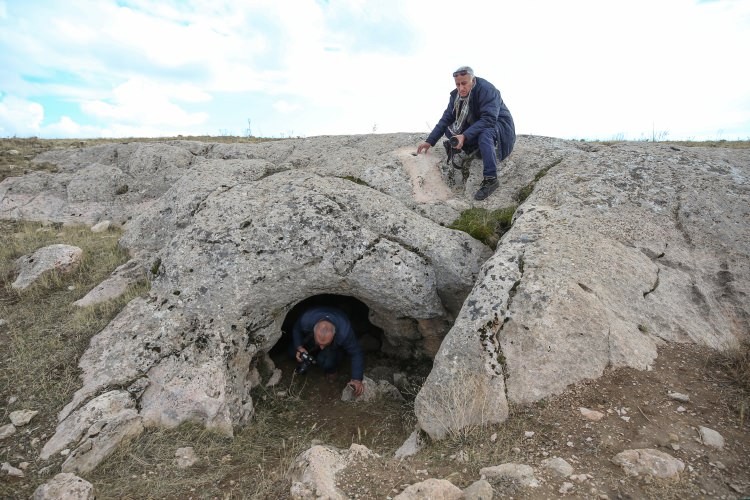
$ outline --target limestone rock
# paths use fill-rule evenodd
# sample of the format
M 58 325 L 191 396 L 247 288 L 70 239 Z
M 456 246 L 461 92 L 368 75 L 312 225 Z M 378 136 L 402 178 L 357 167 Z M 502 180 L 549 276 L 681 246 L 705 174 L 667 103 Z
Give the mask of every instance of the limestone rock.
M 104 281 L 91 290 L 87 295 L 73 303 L 76 307 L 86 307 L 109 301 L 115 299 L 125 293 L 129 287 L 146 278 L 146 272 L 142 263 L 136 260 L 131 260 L 126 263 L 116 268 L 110 276 Z
M 573 467 L 567 461 L 562 458 L 558 457 L 553 457 L 555 458 L 546 459 L 541 462 L 542 467 L 546 470 L 561 478 L 566 478 L 570 477 L 573 473 Z
M 61 420 L 52 438 L 45 444 L 40 453 L 40 459 L 46 460 L 72 444 L 77 443 L 94 423 L 102 420 L 106 421 L 113 418 L 126 409 L 131 409 L 135 407 L 135 401 L 128 392 L 120 390 L 107 392 L 91 400 L 83 407 Z
M 627 450 L 617 454 L 612 460 L 616 464 L 621 466 L 627 475 L 634 476 L 643 475 L 647 475 L 662 479 L 673 479 L 679 477 L 679 473 L 683 471 L 685 467 L 684 463 L 668 454 L 654 449 L 635 449 L 633 450 Z
M 485 480 L 478 480 L 463 490 L 463 498 L 466 500 L 492 500 L 494 497 L 494 491 L 490 483 Z
M 110 418 L 98 420 L 88 429 L 87 433 L 63 463 L 61 468 L 63 472 L 78 473 L 86 474 L 91 471 L 114 451 L 121 443 L 126 442 L 140 435 L 144 428 L 141 419 L 136 410 L 127 408 Z
M 40 412 L 33 410 L 18 410 L 10 413 L 9 417 L 11 421 L 14 426 L 19 427 L 23 426 L 29 423 L 33 417 L 34 417 Z
M 604 413 L 586 408 L 581 407 L 579 409 L 582 415 L 587 419 L 593 421 L 599 421 L 605 416 Z
M 419 430 L 414 430 L 407 439 L 396 451 L 394 455 L 396 459 L 402 459 L 414 455 L 419 452 L 424 445 L 424 442 L 420 435 Z
M 11 436 L 16 433 L 16 427 L 11 423 L 12 424 L 8 424 L 1 426 L 0 427 L 0 440 L 4 439 Z
M 87 481 L 71 473 L 59 473 L 54 478 L 38 487 L 34 492 L 32 500 L 93 500 L 96 498 L 93 485 Z
M 348 461 L 372 459 L 373 458 L 379 458 L 379 455 L 368 448 L 366 446 L 355 443 L 352 443 L 349 448 L 347 456 Z
M 335 485 L 335 474 L 346 467 L 346 459 L 339 451 L 332 448 L 320 445 L 316 445 L 302 453 L 295 461 L 291 474 L 292 484 L 290 494 L 293 499 L 306 499 L 326 498 L 334 500 L 347 498 Z
M 372 401 L 381 398 L 393 399 L 399 401 L 403 401 L 404 399 L 400 391 L 386 380 L 380 380 L 376 382 L 365 375 L 363 379 L 364 391 L 359 397 L 354 397 L 354 388 L 348 385 L 342 391 L 341 400 L 345 402 L 360 401 Z
M 406 488 L 399 494 L 394 497 L 394 500 L 457 500 L 463 497 L 461 489 L 454 485 L 448 480 L 431 478 L 424 481 L 411 485 Z
M 149 300 L 136 299 L 95 338 L 81 360 L 83 385 L 62 413 L 68 414 L 108 388 L 147 379 L 148 425 L 170 425 L 191 420 L 226 431 L 247 419 L 254 409 L 250 391 L 259 380 L 251 367 L 275 345 L 290 307 L 316 294 L 341 294 L 366 303 L 372 324 L 383 330 L 381 351 L 408 359 L 434 357 L 433 369 L 416 399 L 415 410 L 420 426 L 435 439 L 465 427 L 501 422 L 507 417 L 508 401 L 525 404 L 561 392 L 572 383 L 601 376 L 606 367 L 649 368 L 662 341 L 692 342 L 718 349 L 732 348 L 750 329 L 750 302 L 743 300 L 750 283 L 750 192 L 750 150 L 693 147 L 676 150 L 663 144 L 623 143 L 596 146 L 551 138 L 521 136 L 501 172 L 500 188 L 481 205 L 489 209 L 511 206 L 518 191 L 535 181 L 533 192 L 516 211 L 513 225 L 493 252 L 464 233 L 447 228 L 463 210 L 473 206 L 472 194 L 482 175 L 473 165 L 468 178 L 457 180 L 438 149 L 420 157 L 412 156 L 420 134 L 382 134 L 365 136 L 320 137 L 253 144 L 215 144 L 185 141 L 101 145 L 83 149 L 50 151 L 33 160 L 55 163 L 57 172 L 34 172 L 0 181 L 0 218 L 92 225 L 105 219 L 125 226 L 121 243 L 154 274 Z
M 671 391 L 667 394 L 670 399 L 686 403 L 690 401 L 690 400 L 689 396 L 678 392 L 671 392 Z
M 748 329 L 748 304 L 738 291 L 747 288 L 750 274 L 746 249 L 750 246 L 750 195 L 746 188 L 750 171 L 749 152 L 712 154 L 701 147 L 676 153 L 665 146 L 643 148 L 633 144 L 610 146 L 592 151 L 564 141 L 534 139 L 540 150 L 533 154 L 521 140 L 512 154 L 516 162 L 535 155 L 550 168 L 515 215 L 513 227 L 505 234 L 492 259 L 486 263 L 477 284 L 463 306 L 475 314 L 476 322 L 462 311 L 442 345 L 432 373 L 422 390 L 427 395 L 445 385 L 450 375 L 452 359 L 463 365 L 463 351 L 475 358 L 477 337 L 488 331 L 490 339 L 498 338 L 497 347 L 486 347 L 482 354 L 490 370 L 495 359 L 507 376 L 507 396 L 516 403 L 530 402 L 561 391 L 576 381 L 600 376 L 606 366 L 629 366 L 645 370 L 655 358 L 657 341 L 689 341 L 721 349 L 730 348 Z M 428 405 L 416 406 L 420 425 L 434 437 L 442 434 L 429 425 Z M 502 404 L 503 391 L 488 375 L 482 382 L 483 390 Z M 730 215 L 719 223 L 695 215 L 715 210 Z M 506 196 L 502 179 L 496 198 Z
M 98 223 L 91 227 L 91 231 L 95 233 L 99 233 L 108 231 L 112 225 L 112 221 L 108 220 L 105 220 Z
M 175 457 L 174 462 L 177 467 L 181 469 L 185 469 L 190 467 L 198 462 L 198 458 L 195 453 L 194 449 L 191 447 L 183 447 L 177 449 L 175 453 Z
M 723 449 L 724 445 L 724 439 L 722 435 L 716 431 L 712 429 L 706 427 L 700 426 L 699 429 L 701 440 L 706 446 L 710 446 L 719 449 Z
M 8 475 L 6 476 L 21 478 L 25 477 L 24 472 L 20 469 L 13 466 L 6 462 L 4 462 L 0 468 L 0 471 Z
M 513 481 L 524 487 L 538 487 L 539 483 L 531 466 L 525 464 L 509 463 L 498 465 L 480 469 L 480 474 L 483 478 L 490 479 L 505 479 Z
M 269 378 L 265 385 L 267 387 L 273 387 L 278 384 L 281 380 L 283 375 L 282 370 L 276 368 L 272 371 L 272 375 Z
M 74 246 L 61 244 L 54 244 L 37 250 L 33 254 L 20 257 L 16 262 L 16 266 L 19 270 L 19 275 L 11 286 L 18 290 L 24 290 L 30 286 L 42 276 L 53 271 L 64 273 L 70 272 L 77 268 L 81 261 L 83 252 L 80 248 Z
M 561 486 L 558 491 L 561 494 L 566 494 L 572 491 L 575 487 L 574 483 L 568 482 L 564 482 Z

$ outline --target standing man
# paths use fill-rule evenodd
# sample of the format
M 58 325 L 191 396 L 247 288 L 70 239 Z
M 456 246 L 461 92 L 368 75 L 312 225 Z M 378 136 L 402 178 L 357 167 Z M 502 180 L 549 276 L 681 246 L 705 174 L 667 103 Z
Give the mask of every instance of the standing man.
M 418 146 L 417 153 L 426 153 L 444 133 L 448 140 L 444 143 L 449 154 L 462 151 L 468 155 L 474 154 L 477 150 L 483 161 L 483 180 L 479 189 L 474 196 L 474 200 L 484 200 L 497 189 L 499 184 L 497 180 L 497 163 L 511 154 L 515 141 L 515 131 L 513 119 L 498 90 L 487 80 L 475 77 L 473 69 L 467 66 L 462 66 L 453 73 L 456 89 L 451 92 L 449 103 L 440 120 L 426 140 Z M 455 136 L 452 146 L 449 140 Z
M 311 307 L 301 315 L 294 325 L 292 333 L 295 360 L 301 364 L 303 353 L 308 353 L 323 370 L 329 380 L 334 381 L 343 352 L 347 353 L 351 359 L 351 380 L 346 384 L 352 386 L 355 396 L 360 396 L 364 390 L 363 380 L 364 358 L 362 350 L 346 314 L 337 307 Z

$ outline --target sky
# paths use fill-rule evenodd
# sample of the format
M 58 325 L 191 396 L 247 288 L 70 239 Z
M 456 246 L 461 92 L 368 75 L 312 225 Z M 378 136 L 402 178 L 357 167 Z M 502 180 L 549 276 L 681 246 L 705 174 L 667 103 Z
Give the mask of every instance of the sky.
M 402 132 L 428 133 L 440 117 L 454 86 L 452 71 L 466 64 L 497 87 L 513 116 L 517 133 L 573 139 L 750 140 L 750 0 L 517 0 L 471 1 L 375 0 L 0 0 L 0 137 L 83 138 L 106 137 L 167 137 L 179 135 L 294 137 Z

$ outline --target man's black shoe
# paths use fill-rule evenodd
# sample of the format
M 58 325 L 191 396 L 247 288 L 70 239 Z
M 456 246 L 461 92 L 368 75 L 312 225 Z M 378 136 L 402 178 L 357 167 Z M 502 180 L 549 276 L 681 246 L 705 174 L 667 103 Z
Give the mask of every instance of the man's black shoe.
M 474 199 L 480 201 L 485 199 L 493 193 L 498 187 L 499 183 L 496 177 L 485 177 L 482 182 L 479 189 L 474 195 Z

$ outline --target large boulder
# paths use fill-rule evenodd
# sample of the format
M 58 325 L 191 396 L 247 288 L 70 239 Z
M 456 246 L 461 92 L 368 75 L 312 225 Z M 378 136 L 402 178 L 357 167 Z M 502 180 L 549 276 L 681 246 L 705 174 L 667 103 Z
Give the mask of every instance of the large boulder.
M 690 342 L 721 349 L 732 347 L 750 332 L 750 258 L 750 150 L 679 148 L 656 144 L 630 143 L 586 147 L 566 141 L 553 141 L 545 151 L 551 157 L 537 164 L 542 176 L 532 194 L 516 212 L 514 223 L 483 270 L 435 359 L 434 367 L 417 398 L 417 415 L 422 428 L 436 439 L 461 426 L 503 421 L 506 401 L 527 403 L 561 391 L 578 380 L 599 377 L 606 368 L 628 366 L 644 370 L 654 361 L 660 342 Z M 470 373 L 472 398 L 454 390 L 461 373 Z M 518 162 L 526 152 L 523 141 L 511 159 Z M 499 199 L 510 194 L 500 189 Z
M 316 295 L 331 294 L 356 298 L 368 307 L 370 322 L 383 330 L 382 351 L 402 358 L 435 358 L 432 371 L 417 398 L 415 407 L 420 426 L 434 439 L 469 426 L 505 420 L 509 402 L 529 402 L 553 394 L 582 379 L 600 376 L 607 367 L 629 366 L 644 369 L 651 364 L 662 341 L 693 342 L 721 349 L 735 345 L 748 331 L 750 276 L 749 150 L 689 148 L 647 143 L 587 144 L 540 137 L 519 137 L 514 153 L 500 167 L 501 188 L 487 200 L 476 204 L 471 197 L 482 177 L 479 161 L 463 174 L 445 165 L 442 148 L 414 157 L 420 134 L 306 138 L 253 144 L 211 144 L 182 141 L 118 144 L 46 153 L 36 160 L 56 163 L 57 173 L 38 172 L 0 182 L 0 217 L 63 223 L 112 221 L 125 227 L 121 242 L 153 279 L 150 297 L 134 299 L 92 342 L 80 361 L 83 385 L 59 416 L 61 425 L 81 407 L 114 387 L 126 388 L 137 401 L 138 425 L 172 427 L 190 419 L 228 435 L 254 412 L 250 389 L 261 382 L 258 367 L 281 337 L 283 323 L 296 304 Z M 467 234 L 446 228 L 469 206 L 497 209 L 514 204 L 520 190 L 535 187 L 516 213 L 513 226 L 493 251 Z

